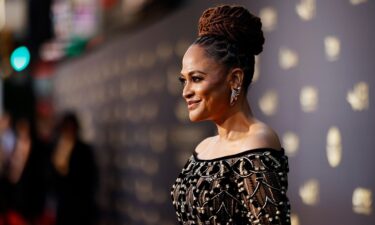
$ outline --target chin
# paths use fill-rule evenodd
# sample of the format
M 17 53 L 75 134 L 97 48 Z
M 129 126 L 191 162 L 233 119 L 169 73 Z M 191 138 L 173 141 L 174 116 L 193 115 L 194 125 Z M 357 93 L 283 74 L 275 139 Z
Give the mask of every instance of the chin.
M 204 120 L 196 117 L 189 116 L 190 121 L 193 122 L 199 122 Z
M 207 120 L 207 118 L 200 113 L 198 113 L 190 112 L 189 114 L 189 118 L 191 122 L 198 122 Z

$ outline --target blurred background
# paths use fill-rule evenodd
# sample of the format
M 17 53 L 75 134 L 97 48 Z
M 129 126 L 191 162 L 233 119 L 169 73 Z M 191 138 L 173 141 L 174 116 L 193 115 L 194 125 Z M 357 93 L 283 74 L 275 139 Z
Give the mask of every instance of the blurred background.
M 375 172 L 375 116 L 373 88 L 375 84 L 375 45 L 371 44 L 375 38 L 375 2 L 366 0 L 335 0 L 327 1 L 305 0 L 271 1 L 240 0 L 236 1 L 165 0 L 0 0 L 0 136 L 0 225 L 26 225 L 79 224 L 128 225 L 177 224 L 170 198 L 170 188 L 197 143 L 205 137 L 215 133 L 215 126 L 206 122 L 195 124 L 189 122 L 178 79 L 183 54 L 197 34 L 197 20 L 205 8 L 221 3 L 233 3 L 243 5 L 262 19 L 266 40 L 264 51 L 257 59 L 254 81 L 247 95 L 255 116 L 272 126 L 278 133 L 289 158 L 290 167 L 288 192 L 292 206 L 292 225 L 358 225 L 375 224 L 374 208 Z

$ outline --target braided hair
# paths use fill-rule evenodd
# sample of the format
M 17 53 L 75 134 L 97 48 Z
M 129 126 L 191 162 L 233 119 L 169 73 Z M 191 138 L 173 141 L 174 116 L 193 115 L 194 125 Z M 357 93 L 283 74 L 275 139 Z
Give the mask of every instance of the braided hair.
M 254 71 L 255 56 L 262 52 L 263 46 L 265 40 L 261 28 L 262 26 L 261 19 L 251 14 L 248 10 L 241 6 L 229 5 L 221 5 L 216 7 L 207 9 L 202 15 L 199 20 L 198 29 L 198 37 L 193 43 L 203 47 L 208 55 L 229 68 L 240 68 L 244 71 L 243 86 L 246 92 L 252 80 Z

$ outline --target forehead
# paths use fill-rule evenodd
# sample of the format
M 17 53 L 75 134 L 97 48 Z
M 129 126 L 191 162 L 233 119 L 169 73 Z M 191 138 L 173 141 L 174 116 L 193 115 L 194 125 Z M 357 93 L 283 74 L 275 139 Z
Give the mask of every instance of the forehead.
M 219 63 L 212 57 L 208 56 L 204 48 L 198 45 L 191 45 L 187 50 L 183 58 L 182 63 L 182 69 L 181 73 L 183 74 L 187 74 L 192 71 L 198 70 L 206 73 L 215 71 L 223 69 L 223 66 Z

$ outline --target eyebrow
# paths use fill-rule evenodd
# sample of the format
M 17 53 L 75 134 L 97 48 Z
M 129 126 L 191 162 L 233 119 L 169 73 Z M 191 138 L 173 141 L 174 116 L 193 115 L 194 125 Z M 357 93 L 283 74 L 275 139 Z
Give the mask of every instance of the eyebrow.
M 200 73 L 204 75 L 206 75 L 208 74 L 204 72 L 199 70 L 192 70 L 194 71 L 190 71 L 187 75 L 191 75 L 196 73 Z M 180 75 L 184 76 L 183 72 L 182 74 L 181 72 Z

